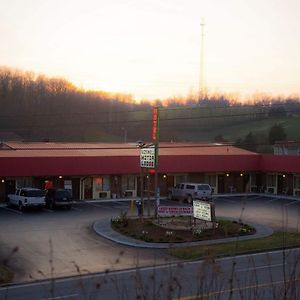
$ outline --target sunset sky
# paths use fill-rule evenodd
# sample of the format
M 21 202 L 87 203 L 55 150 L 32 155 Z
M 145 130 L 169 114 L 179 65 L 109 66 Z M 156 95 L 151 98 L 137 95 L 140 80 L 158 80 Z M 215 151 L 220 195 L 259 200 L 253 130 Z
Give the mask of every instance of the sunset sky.
M 122 0 L 0 0 L 0 65 L 41 73 L 51 76 L 64 77 L 79 86 L 85 88 L 132 94 L 135 99 L 150 99 L 183 96 L 198 92 L 200 67 L 200 28 L 201 18 L 205 19 L 204 68 L 206 86 L 209 92 L 233 92 L 245 96 L 254 93 L 262 92 L 287 95 L 300 92 L 300 0 Z

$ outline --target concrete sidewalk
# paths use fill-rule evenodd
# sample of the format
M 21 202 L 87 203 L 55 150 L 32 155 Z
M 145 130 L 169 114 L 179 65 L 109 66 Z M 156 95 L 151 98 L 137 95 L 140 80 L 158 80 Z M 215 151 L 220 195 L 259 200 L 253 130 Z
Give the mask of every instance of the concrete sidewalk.
M 105 220 L 97 221 L 93 224 L 93 228 L 96 233 L 100 236 L 116 243 L 128 246 L 139 248 L 161 249 L 165 249 L 177 247 L 184 247 L 189 246 L 204 245 L 219 244 L 223 243 L 239 241 L 248 240 L 270 236 L 273 232 L 272 229 L 263 225 L 255 224 L 248 222 L 246 223 L 248 224 L 256 229 L 256 233 L 252 235 L 242 236 L 222 239 L 190 242 L 166 243 L 153 243 L 135 239 L 125 236 L 117 232 L 111 228 L 110 219 Z

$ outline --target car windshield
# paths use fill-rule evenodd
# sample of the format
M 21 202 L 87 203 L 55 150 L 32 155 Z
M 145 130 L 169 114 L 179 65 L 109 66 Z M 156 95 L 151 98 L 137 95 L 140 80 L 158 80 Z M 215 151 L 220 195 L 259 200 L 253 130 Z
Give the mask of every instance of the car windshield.
M 198 188 L 198 190 L 205 190 L 206 191 L 211 190 L 210 186 L 208 185 L 199 185 Z
M 29 197 L 42 197 L 44 196 L 44 192 L 41 190 L 27 190 L 29 191 L 24 191 L 24 196 Z

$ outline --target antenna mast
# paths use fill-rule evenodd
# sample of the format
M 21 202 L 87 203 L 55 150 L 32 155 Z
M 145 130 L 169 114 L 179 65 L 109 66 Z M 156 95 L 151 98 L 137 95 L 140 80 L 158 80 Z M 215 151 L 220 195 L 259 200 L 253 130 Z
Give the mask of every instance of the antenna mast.
M 200 27 L 201 25 L 201 40 L 200 59 L 200 69 L 199 88 L 199 101 L 203 100 L 205 93 L 205 89 L 204 70 L 204 28 L 205 24 L 204 19 L 203 17 L 201 20 Z

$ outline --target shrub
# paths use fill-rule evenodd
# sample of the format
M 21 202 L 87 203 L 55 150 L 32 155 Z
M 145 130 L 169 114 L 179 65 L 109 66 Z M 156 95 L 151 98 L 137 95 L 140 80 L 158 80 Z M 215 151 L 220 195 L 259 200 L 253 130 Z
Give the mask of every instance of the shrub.
M 123 227 L 127 227 L 128 225 L 128 221 L 127 212 L 121 212 L 119 216 L 111 219 L 111 224 L 116 227 L 118 228 Z

